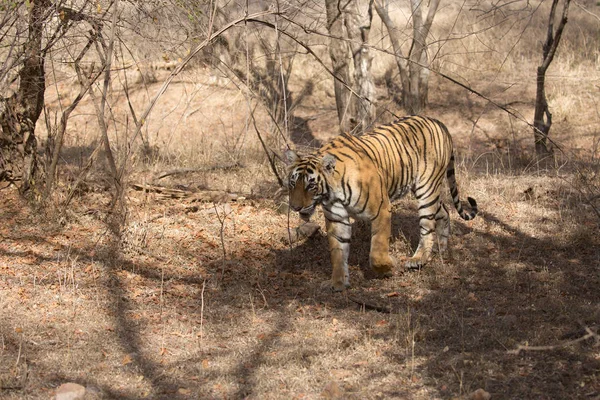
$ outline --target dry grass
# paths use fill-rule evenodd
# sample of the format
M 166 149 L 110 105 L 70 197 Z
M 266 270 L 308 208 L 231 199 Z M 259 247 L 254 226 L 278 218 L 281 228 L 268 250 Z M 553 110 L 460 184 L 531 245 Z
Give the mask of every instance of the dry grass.
M 33 211 L 10 188 L 2 191 L 0 238 L 0 397 L 10 399 L 49 398 L 62 382 L 81 382 L 98 398 L 405 399 L 465 398 L 480 387 L 497 399 L 559 399 L 600 397 L 600 351 L 594 339 L 563 347 L 557 345 L 585 335 L 585 328 L 598 329 L 600 318 L 600 222 L 592 206 L 599 207 L 599 108 L 597 102 L 598 60 L 565 49 L 552 66 L 548 94 L 555 120 L 551 134 L 565 151 L 557 153 L 556 169 L 531 164 L 532 134 L 529 126 L 433 75 L 429 113 L 449 125 L 458 151 L 458 177 L 461 193 L 476 198 L 482 213 L 468 224 L 453 216 L 449 258 L 436 258 L 419 273 L 396 272 L 389 280 L 370 280 L 368 266 L 368 225 L 355 222 L 350 262 L 352 289 L 338 295 L 320 288 L 331 273 L 326 238 L 322 235 L 289 246 L 287 228 L 299 225 L 297 216 L 278 213 L 274 197 L 277 187 L 252 127 L 244 90 L 203 70 L 186 71 L 171 87 L 145 125 L 144 133 L 156 150 L 150 160 L 137 153 L 130 159 L 129 183 L 156 183 L 175 188 L 230 191 L 243 197 L 227 204 L 170 198 L 128 189 L 126 222 L 115 230 L 106 207 L 110 196 L 101 163 L 95 164 L 87 182 L 66 212 Z M 459 48 L 476 49 L 474 36 L 444 45 L 439 64 L 445 72 L 468 76 L 476 87 L 499 102 L 508 102 L 529 121 L 533 108 L 535 59 L 527 42 L 508 56 L 503 41 L 494 56 L 464 60 Z M 331 82 L 299 55 L 298 66 L 315 84 L 314 91 L 293 111 L 300 128 L 291 136 L 299 147 L 322 141 L 336 132 Z M 84 103 L 70 122 L 56 201 L 60 201 L 97 143 L 92 104 Z M 394 207 L 392 253 L 399 261 L 409 255 L 418 241 L 416 204 L 408 197 Z M 115 82 L 112 103 L 112 141 L 119 160 L 126 158 L 129 127 L 127 102 Z M 55 89 L 61 90 L 64 107 L 71 83 L 64 76 L 48 89 L 48 111 L 60 110 Z M 133 106 L 139 110 L 161 83 L 130 88 Z M 264 109 L 257 108 L 257 122 L 272 147 L 281 146 Z M 157 172 L 183 167 L 199 170 L 156 180 Z M 566 49 L 587 48 L 573 32 L 566 37 Z M 509 353 L 524 344 L 555 349 Z M 383 88 L 379 87 L 380 106 L 391 103 Z M 302 78 L 290 84 L 294 95 L 303 88 Z M 498 31 L 490 31 L 478 39 L 492 40 Z M 488 70 L 497 71 L 489 81 L 482 78 Z M 451 26 L 452 12 L 442 26 Z M 465 29 L 478 21 L 462 22 Z M 387 65 L 376 66 L 382 74 Z
M 47 398 L 61 382 L 76 381 L 93 388 L 105 398 L 315 398 L 339 395 L 344 398 L 451 398 L 483 388 L 498 398 L 583 398 L 600 392 L 598 348 L 587 342 L 543 352 L 507 353 L 521 344 L 551 345 L 583 335 L 583 327 L 597 328 L 600 242 L 596 223 L 577 192 L 560 177 L 473 172 L 461 167 L 462 191 L 478 198 L 483 213 L 469 224 L 453 220 L 452 258 L 434 261 L 419 273 L 397 274 L 389 280 L 366 279 L 368 231 L 366 225 L 356 223 L 351 258 L 351 291 L 338 295 L 319 289 L 330 273 L 326 240 L 320 235 L 289 248 L 284 242 L 289 218 L 276 212 L 271 201 L 259 199 L 226 204 L 191 204 L 130 192 L 130 216 L 119 240 L 108 233 L 91 194 L 74 204 L 71 217 L 64 226 L 44 222 L 9 191 L 2 212 L 2 236 L 1 323 L 3 379 L 8 379 L 28 370 L 22 388 L 2 391 L 6 398 Z M 394 222 L 393 254 L 401 260 L 417 242 L 415 202 L 406 199 L 397 205 Z M 389 309 L 384 313 L 360 308 L 350 298 Z M 535 188 L 530 196 L 523 192 L 529 187 Z

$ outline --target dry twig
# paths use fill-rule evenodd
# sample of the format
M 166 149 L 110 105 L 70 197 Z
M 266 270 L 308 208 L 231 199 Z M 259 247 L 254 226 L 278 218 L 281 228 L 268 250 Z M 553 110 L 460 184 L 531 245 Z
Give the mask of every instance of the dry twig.
M 351 301 L 359 305 L 366 310 L 371 310 L 383 313 L 387 313 L 387 314 L 391 313 L 391 309 L 390 308 L 386 306 L 382 306 L 365 302 L 366 301 L 356 299 L 356 298 L 350 296 L 346 297 Z
M 600 343 L 600 337 L 597 332 L 592 331 L 589 327 L 585 327 L 586 334 L 576 339 L 566 341 L 553 345 L 540 346 L 518 345 L 516 349 L 510 350 L 507 353 L 517 355 L 522 351 L 549 351 L 554 350 L 572 345 L 593 338 L 596 340 L 596 344 Z

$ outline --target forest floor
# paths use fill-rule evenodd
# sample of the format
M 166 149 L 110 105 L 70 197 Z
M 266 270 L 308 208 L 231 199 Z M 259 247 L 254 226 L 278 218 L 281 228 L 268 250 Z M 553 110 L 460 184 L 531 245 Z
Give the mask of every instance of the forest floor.
M 322 227 L 313 237 L 289 244 L 290 233 L 301 223 L 297 216 L 285 213 L 274 199 L 274 178 L 258 179 L 269 174 L 267 163 L 239 165 L 223 170 L 197 171 L 164 179 L 163 186 L 189 192 L 182 198 L 127 187 L 125 219 L 109 210 L 109 186 L 95 182 L 77 194 L 66 211 L 35 210 L 10 187 L 0 191 L 0 398 L 7 399 L 51 398 L 62 383 L 75 382 L 87 387 L 88 398 L 231 399 L 486 399 L 488 394 L 494 399 L 600 399 L 600 350 L 597 333 L 600 322 L 600 228 L 588 190 L 598 180 L 597 164 L 571 163 L 556 169 L 538 169 L 505 155 L 530 134 L 508 137 L 506 119 L 484 120 L 478 110 L 432 107 L 431 113 L 453 128 L 458 153 L 473 155 L 459 160 L 457 175 L 462 195 L 476 198 L 481 213 L 472 221 L 464 222 L 452 211 L 452 232 L 449 257 L 436 257 L 419 272 L 404 272 L 399 266 L 390 279 L 372 279 L 368 269 L 369 225 L 359 222 L 354 223 L 350 262 L 351 289 L 338 294 L 321 288 L 332 272 L 320 210 L 312 219 Z M 392 254 L 400 263 L 415 249 L 418 237 L 416 204 L 409 196 L 394 205 Z M 137 168 L 128 179 L 130 183 L 150 182 L 159 167 Z M 329 120 L 307 119 L 312 131 L 335 124 L 329 112 Z M 580 121 L 557 119 L 556 138 Z M 597 137 L 590 134 L 579 148 L 590 149 Z M 474 134 L 483 148 L 475 148 Z M 187 128 L 202 125 L 188 121 Z
M 437 258 L 419 272 L 403 273 L 399 268 L 389 280 L 370 279 L 367 271 L 369 226 L 355 222 L 351 261 L 351 289 L 341 294 L 320 288 L 331 274 L 326 240 L 322 233 L 293 245 L 286 244 L 288 228 L 299 225 L 297 216 L 278 213 L 273 200 L 242 198 L 224 204 L 171 199 L 135 190 L 129 193 L 130 215 L 125 229 L 113 233 L 98 195 L 91 193 L 73 205 L 66 219 L 49 219 L 33 211 L 10 189 L 3 191 L 0 212 L 0 394 L 2 398 L 49 398 L 62 382 L 78 382 L 99 398 L 299 398 L 412 399 L 459 398 L 482 388 L 496 399 L 539 399 L 598 398 L 600 394 L 600 350 L 594 338 L 568 343 L 597 330 L 600 319 L 600 236 L 598 222 L 559 178 L 483 176 L 471 174 L 467 192 L 479 200 L 481 214 L 468 224 L 454 217 L 450 259 Z M 418 231 L 414 201 L 407 199 L 396 204 L 392 254 L 401 261 L 416 244 Z M 539 350 L 518 350 L 520 346 L 549 346 Z

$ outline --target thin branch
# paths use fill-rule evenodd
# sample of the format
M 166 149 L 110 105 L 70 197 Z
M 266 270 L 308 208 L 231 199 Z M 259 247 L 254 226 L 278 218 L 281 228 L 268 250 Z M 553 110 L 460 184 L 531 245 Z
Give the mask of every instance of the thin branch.
M 278 121 L 272 110 L 267 107 L 263 107 L 265 111 L 273 123 L 278 132 L 285 143 L 288 149 L 290 148 L 289 144 L 284 132 L 279 125 Z M 237 78 L 240 83 L 243 84 L 246 89 L 253 97 L 258 98 L 260 97 L 249 84 L 248 82 L 244 82 L 232 68 L 223 61 L 219 60 L 228 71 L 232 73 L 233 77 Z M 231 79 L 231 83 L 233 83 L 237 88 L 241 90 L 241 86 L 233 79 Z
M 507 353 L 517 355 L 522 351 L 549 351 L 570 346 L 577 343 L 582 342 L 591 338 L 595 338 L 597 342 L 600 340 L 600 336 L 589 328 L 585 327 L 586 334 L 579 338 L 573 340 L 565 341 L 556 345 L 538 346 L 518 345 L 516 349 L 507 351 Z
M 105 109 L 109 88 L 111 77 L 111 67 L 113 56 L 114 42 L 117 23 L 118 4 L 118 0 L 115 0 L 113 7 L 113 18 L 110 35 L 106 56 L 105 72 L 102 94 L 100 101 L 100 113 L 99 117 L 102 117 L 104 128 L 102 132 L 104 141 L 104 149 L 106 153 L 107 160 L 111 169 L 117 190 L 120 185 L 118 182 L 117 170 L 115 161 L 111 149 L 107 131 L 104 119 L 105 113 Z
M 256 106 L 251 112 L 251 116 L 255 130 L 263 148 L 268 158 L 272 171 L 276 177 L 278 182 L 281 187 L 283 187 L 283 180 L 279 175 L 275 166 L 274 159 L 275 157 L 270 155 L 268 147 L 267 147 L 257 126 L 256 119 L 254 113 Z M 270 151 L 274 154 L 276 153 Z
M 579 7 L 581 9 L 586 13 L 590 15 L 596 19 L 600 22 L 600 16 L 590 11 L 581 4 L 579 2 L 575 1 L 575 5 Z
M 76 180 L 67 196 L 67 197 L 62 206 L 65 210 L 73 198 L 78 187 L 82 183 L 93 164 L 101 147 L 102 143 L 100 140 L 97 145 L 88 159 L 88 161 L 79 174 Z
M 224 236 L 225 223 L 228 215 L 229 215 L 223 207 L 223 215 L 221 216 L 217 208 L 216 203 L 212 203 L 217 217 L 220 223 L 220 238 L 223 254 L 221 273 L 220 281 L 222 281 L 224 277 L 224 272 L 226 264 L 226 252 Z
M 568 19 L 568 12 L 570 0 L 565 0 L 563 7 L 562 15 L 558 26 L 555 33 L 553 35 L 553 29 L 555 10 L 559 0 L 554 0 L 551 9 L 548 27 L 548 37 L 544 47 L 544 59 L 542 67 L 545 71 L 553 60 L 562 35 L 563 31 Z
M 80 83 L 80 90 L 77 96 L 72 102 L 62 113 L 56 139 L 52 152 L 52 157 L 48 174 L 44 196 L 47 199 L 51 193 L 54 183 L 54 177 L 63 143 L 65 131 L 66 131 L 69 117 L 72 112 L 90 89 L 92 84 L 98 79 L 103 71 L 102 69 L 84 83 L 82 76 L 82 72 L 80 66 L 80 62 L 91 47 L 96 38 L 96 35 L 100 32 L 91 32 L 88 42 L 84 47 L 74 62 L 74 64 Z
M 359 305 L 366 310 L 371 310 L 383 313 L 387 313 L 387 314 L 391 313 L 391 309 L 390 308 L 386 306 L 382 306 L 374 304 L 368 303 L 362 300 L 359 300 L 351 296 L 347 296 L 348 300 L 349 300 Z

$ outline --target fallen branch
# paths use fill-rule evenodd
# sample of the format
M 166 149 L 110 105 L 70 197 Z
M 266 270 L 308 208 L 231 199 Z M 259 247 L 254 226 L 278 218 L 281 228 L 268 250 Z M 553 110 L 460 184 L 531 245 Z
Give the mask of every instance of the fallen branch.
M 217 165 L 208 167 L 190 168 L 173 169 L 173 170 L 166 171 L 156 174 L 154 180 L 162 179 L 169 176 L 197 172 L 206 172 L 224 170 L 230 170 L 242 167 L 241 163 L 235 162 L 235 163 L 224 165 Z
M 516 349 L 512 350 L 508 350 L 508 354 L 512 354 L 517 355 L 522 351 L 549 351 L 570 346 L 577 343 L 582 342 L 591 338 L 595 338 L 597 343 L 600 341 L 600 336 L 589 328 L 585 327 L 586 334 L 583 336 L 573 340 L 564 341 L 564 342 L 554 345 L 538 346 L 518 345 Z
M 366 310 L 371 310 L 383 313 L 387 313 L 387 314 L 391 313 L 391 309 L 389 307 L 385 306 L 381 306 L 364 302 L 366 301 L 356 299 L 350 296 L 346 297 L 351 301 L 361 306 L 361 308 L 365 309 Z
M 247 197 L 238 194 L 217 190 L 186 190 L 170 188 L 155 185 L 132 183 L 131 186 L 134 190 L 143 191 L 149 193 L 155 193 L 165 198 L 174 198 L 178 199 L 189 198 L 191 202 L 210 202 L 223 203 L 233 201 L 243 200 Z
M 130 185 L 135 189 L 146 192 L 156 193 L 168 196 L 174 198 L 182 198 L 190 196 L 193 193 L 187 192 L 183 190 L 177 189 L 173 189 L 164 187 L 145 184 L 137 184 L 135 183 Z

